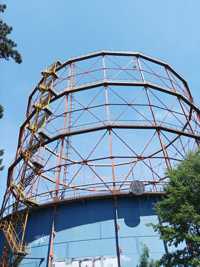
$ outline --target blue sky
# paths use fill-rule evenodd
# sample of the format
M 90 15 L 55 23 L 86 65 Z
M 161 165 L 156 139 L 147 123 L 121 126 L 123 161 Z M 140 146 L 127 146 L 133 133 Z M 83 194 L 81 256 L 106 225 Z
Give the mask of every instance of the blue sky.
M 24 119 L 28 96 L 40 77 L 40 72 L 57 59 L 64 61 L 70 57 L 77 56 L 90 52 L 103 49 L 112 50 L 127 50 L 138 51 L 164 60 L 171 64 L 188 81 L 196 103 L 200 104 L 200 81 L 199 77 L 200 63 L 200 35 L 199 31 L 200 19 L 199 13 L 200 7 L 200 0 L 191 1 L 185 0 L 169 0 L 165 1 L 155 0 L 150 1 L 146 0 L 76 0 L 72 1 L 62 0 L 57 1 L 49 0 L 22 0 L 18 1 L 6 0 L 7 8 L 3 18 L 8 24 L 13 26 L 13 32 L 11 36 L 16 42 L 23 57 L 23 62 L 20 66 L 10 61 L 0 63 L 0 102 L 5 108 L 4 118 L 1 122 L 1 145 L 5 150 L 4 161 L 5 169 L 0 175 L 0 195 L 4 190 L 8 164 L 14 159 L 18 133 L 18 128 Z

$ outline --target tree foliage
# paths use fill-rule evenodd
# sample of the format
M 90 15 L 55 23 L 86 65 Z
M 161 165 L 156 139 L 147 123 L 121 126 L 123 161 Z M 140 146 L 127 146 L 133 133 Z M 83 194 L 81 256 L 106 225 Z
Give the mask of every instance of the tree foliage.
M 0 59 L 8 60 L 11 58 L 17 63 L 21 63 L 22 61 L 22 59 L 20 53 L 15 49 L 17 45 L 16 44 L 15 42 L 10 39 L 9 39 L 8 35 L 12 32 L 12 27 L 8 26 L 1 18 L 0 20 Z M 2 163 L 3 150 L 0 150 L 0 170 L 3 170 Z M 0 4 L 0 14 L 4 12 L 6 8 L 6 5 L 4 4 Z M 0 119 L 2 118 L 3 114 L 3 108 L 0 104 Z
M 139 267 L 157 267 L 159 266 L 159 262 L 157 261 L 153 261 L 155 260 L 150 259 L 149 250 L 147 246 L 145 244 L 143 247 L 142 255 L 141 253 L 139 265 L 136 266 Z
M 200 266 L 200 150 L 195 153 L 190 153 L 185 160 L 180 163 L 177 167 L 172 170 L 168 171 L 168 175 L 170 178 L 169 184 L 166 188 L 166 197 L 156 205 L 156 210 L 161 222 L 161 224 L 154 225 L 154 229 L 159 233 L 161 238 L 165 241 L 169 248 L 169 251 L 161 258 L 160 263 L 166 266 Z
M 7 60 L 10 58 L 11 58 L 17 63 L 21 63 L 22 61 L 22 59 L 20 53 L 15 49 L 17 45 L 16 44 L 13 40 L 9 39 L 8 35 L 12 32 L 12 27 L 8 26 L 1 18 L 0 21 L 0 59 L 4 59 Z M 4 12 L 6 8 L 6 5 L 0 4 L 0 14 Z
M 0 150 L 0 171 L 3 169 L 2 164 L 2 160 L 3 150 Z M 3 116 L 3 108 L 0 104 L 0 120 Z

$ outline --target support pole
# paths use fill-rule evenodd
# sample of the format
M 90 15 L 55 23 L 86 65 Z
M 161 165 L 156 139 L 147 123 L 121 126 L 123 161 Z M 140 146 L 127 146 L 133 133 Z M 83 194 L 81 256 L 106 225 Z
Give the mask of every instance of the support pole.
M 115 234 L 116 246 L 117 262 L 117 266 L 120 267 L 121 267 L 120 251 L 119 241 L 118 228 L 117 217 L 118 219 L 117 206 L 117 198 L 115 195 L 113 199 L 113 203 L 114 219 Z

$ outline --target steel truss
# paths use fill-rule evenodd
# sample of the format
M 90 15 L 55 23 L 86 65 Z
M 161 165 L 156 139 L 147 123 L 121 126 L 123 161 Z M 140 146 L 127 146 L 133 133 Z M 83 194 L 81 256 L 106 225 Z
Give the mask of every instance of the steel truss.
M 94 196 L 104 194 L 120 194 L 129 191 L 130 185 L 133 180 L 140 180 L 145 185 L 145 192 L 160 193 L 167 182 L 166 170 L 171 168 L 186 157 L 187 153 L 198 148 L 200 139 L 199 127 L 200 110 L 194 103 L 187 83 L 172 67 L 164 62 L 144 55 L 140 53 L 100 51 L 80 57 L 71 59 L 63 63 L 57 62 L 44 71 L 41 79 L 29 97 L 26 115 L 26 119 L 20 128 L 18 145 L 15 159 L 8 171 L 7 189 L 5 194 L 1 211 L 1 222 L 0 226 L 5 236 L 4 262 L 1 266 L 16 266 L 26 254 L 25 237 L 25 232 L 28 219 L 29 209 L 45 203 L 86 196 Z M 14 256 L 12 263 L 8 263 L 11 252 Z

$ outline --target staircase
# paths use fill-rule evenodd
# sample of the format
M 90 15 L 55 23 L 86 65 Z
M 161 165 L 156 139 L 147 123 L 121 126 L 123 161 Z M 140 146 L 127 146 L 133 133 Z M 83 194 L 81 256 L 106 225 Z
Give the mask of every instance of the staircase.
M 17 235 L 15 229 L 12 224 L 10 220 L 10 222 L 6 221 L 2 221 L 0 224 L 0 228 L 3 232 L 7 242 L 13 253 L 13 254 L 18 255 L 26 255 L 25 250 L 25 246 L 22 246 L 17 238 Z

